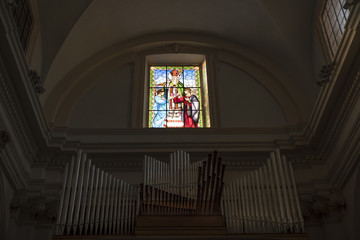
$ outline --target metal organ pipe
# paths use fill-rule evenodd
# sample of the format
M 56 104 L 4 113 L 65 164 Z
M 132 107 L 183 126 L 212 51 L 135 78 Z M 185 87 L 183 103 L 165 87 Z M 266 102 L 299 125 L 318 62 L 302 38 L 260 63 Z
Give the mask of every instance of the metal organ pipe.
M 291 162 L 287 161 L 285 156 L 281 156 L 279 149 L 274 153 L 270 153 L 270 157 L 263 166 L 240 179 L 232 183 L 226 185 L 221 202 L 222 209 L 229 232 L 233 233 L 256 232 L 276 233 L 280 232 L 285 233 L 299 233 L 304 232 L 304 222 L 302 216 Z
M 136 187 L 120 180 L 108 173 L 105 173 L 93 165 L 90 159 L 87 159 L 86 154 L 79 150 L 76 159 L 74 156 L 69 164 L 66 164 L 64 176 L 65 178 L 61 198 L 58 218 L 56 224 L 56 235 L 88 235 L 121 234 L 133 234 L 138 200 L 137 196 L 138 191 Z
M 224 168 L 221 168 L 221 159 L 217 161 L 215 152 L 214 156 L 210 155 L 206 161 L 199 161 L 191 163 L 188 152 L 178 151 L 171 154 L 169 164 L 153 158 L 145 158 L 144 166 L 148 167 L 144 172 L 144 183 L 143 192 L 139 195 L 143 196 L 139 214 L 147 215 L 182 214 L 192 214 L 201 215 L 220 214 L 216 209 L 217 205 L 217 200 L 220 204 L 221 191 L 219 190 Z M 148 172 L 156 176 L 160 176 L 159 180 L 153 181 L 153 177 L 148 178 Z M 145 180 L 150 178 L 150 182 Z M 217 163 L 219 164 L 216 172 Z M 149 198 L 145 197 L 149 194 Z
M 178 151 L 171 154 L 169 162 L 161 161 L 147 155 L 143 159 L 143 183 L 138 187 L 127 183 L 95 167 L 90 159 L 87 159 L 86 154 L 79 150 L 76 157 L 73 157 L 70 163 L 66 164 L 59 213 L 56 223 L 56 235 L 95 235 L 116 234 L 129 235 L 133 234 L 137 215 L 223 215 L 229 232 L 233 233 L 288 232 L 298 233 L 304 231 L 304 223 L 301 212 L 292 166 L 285 156 L 281 156 L 279 150 L 270 154 L 270 158 L 260 168 L 229 184 L 223 184 L 225 166 L 216 152 L 205 159 L 191 163 L 188 152 Z

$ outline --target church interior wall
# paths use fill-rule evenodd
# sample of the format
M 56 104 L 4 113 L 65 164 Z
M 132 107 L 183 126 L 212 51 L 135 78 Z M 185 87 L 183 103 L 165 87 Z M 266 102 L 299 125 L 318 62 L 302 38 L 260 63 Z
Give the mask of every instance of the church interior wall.
M 336 191 L 340 191 L 341 195 L 338 195 L 339 198 L 334 198 L 327 202 L 322 202 L 323 206 L 322 212 L 317 214 L 315 217 L 319 219 L 313 219 L 314 222 L 318 221 L 319 227 L 323 228 L 323 239 L 329 240 L 348 239 L 356 239 L 355 234 L 358 228 L 358 223 L 355 219 L 355 209 L 358 205 L 358 202 L 356 202 L 354 196 L 354 192 L 358 192 L 356 184 L 356 179 L 359 173 L 359 164 L 354 170 L 344 185 Z M 345 205 L 339 207 L 336 203 L 340 202 L 344 201 Z M 313 235 L 311 239 L 322 239 L 320 238 L 315 238 L 316 235 Z M 321 200 L 321 198 L 317 200 Z
M 46 122 L 41 109 L 40 113 L 28 108 L 22 112 L 25 105 L 21 100 L 13 102 L 0 95 L 0 128 L 10 134 L 11 140 L 0 153 L 0 239 L 51 239 L 53 222 L 36 221 L 30 216 L 29 222 L 22 222 L 23 211 L 31 202 L 13 208 L 15 196 L 19 190 L 26 189 L 31 197 L 50 197 L 57 200 L 63 179 L 63 165 L 77 149 L 85 147 L 85 151 L 106 152 L 111 160 L 98 154 L 94 164 L 129 183 L 138 184 L 142 178 L 141 160 L 145 152 L 166 155 L 179 147 L 189 149 L 199 156 L 199 152 L 207 153 L 210 148 L 224 150 L 224 159 L 230 162 L 254 163 L 254 159 L 243 156 L 246 152 L 257 152 L 257 157 L 278 147 L 287 154 L 295 167 L 295 178 L 304 201 L 310 205 L 311 219 L 307 219 L 307 231 L 311 240 L 360 239 L 360 204 L 360 178 L 358 131 L 360 98 L 357 82 L 350 86 L 355 79 L 342 76 L 343 83 L 336 85 L 336 96 L 331 96 L 336 105 L 326 105 L 331 93 L 328 89 L 334 87 L 334 80 L 320 90 L 312 85 L 325 61 L 318 36 L 312 35 L 312 51 L 304 52 L 303 60 L 312 54 L 312 70 L 303 71 L 307 78 L 299 83 L 306 99 L 312 107 L 322 99 L 321 106 L 327 106 L 329 114 L 320 122 L 325 132 L 314 133 L 319 128 L 309 129 L 312 123 L 320 120 L 323 109 L 314 107 L 314 120 L 309 117 L 311 108 L 302 106 L 303 100 L 290 94 L 296 94 L 295 79 L 285 87 L 286 75 L 282 75 L 281 68 L 274 69 L 257 55 L 250 59 L 251 52 L 240 54 L 244 49 L 242 45 L 232 49 L 233 45 L 225 46 L 228 42 L 196 34 L 201 51 L 206 42 L 210 46 L 206 51 L 211 52 L 217 48 L 216 71 L 218 106 L 219 129 L 206 129 L 200 133 L 191 130 L 187 133 L 158 133 L 152 129 L 131 129 L 134 90 L 134 56 L 138 53 L 142 54 L 151 48 L 123 55 L 117 60 L 116 55 L 122 55 L 121 51 L 110 52 L 111 48 L 101 49 L 95 60 L 87 62 L 91 57 L 78 65 L 72 66 L 57 79 L 63 83 L 55 92 L 50 91 L 45 94 L 60 94 L 64 101 L 59 101 L 60 110 L 54 114 L 59 114 L 59 125 L 54 127 L 52 120 L 43 129 L 41 142 L 31 137 L 32 146 L 41 147 L 28 150 L 21 132 L 31 135 L 38 129 L 20 129 L 11 116 L 9 109 L 18 109 L 16 118 L 26 122 L 28 115 L 33 114 L 32 119 Z M 51 70 L 51 62 L 57 56 L 42 52 L 45 45 L 60 49 L 62 36 L 54 35 L 49 39 L 51 31 L 50 23 L 44 23 L 42 31 L 48 34 L 44 37 L 38 32 L 34 39 L 31 56 L 27 56 L 29 68 L 45 75 L 50 68 L 49 86 L 56 88 L 51 82 L 68 57 L 64 55 L 55 61 L 55 71 Z M 25 72 L 13 74 L 22 63 L 17 59 L 23 56 L 21 50 L 14 48 L 1 55 L 1 94 L 4 85 L 16 88 L 10 90 L 13 98 L 26 91 L 17 87 L 23 83 L 19 76 L 26 77 Z M 138 45 L 131 45 L 127 50 L 131 51 L 153 41 L 160 46 L 168 47 L 159 38 L 168 37 L 170 44 L 173 39 L 189 40 L 183 47 L 198 48 L 190 41 L 192 35 L 164 33 L 152 39 L 148 37 Z M 228 183 L 240 178 L 260 166 L 255 164 L 230 165 L 224 180 Z M 282 94 L 288 94 L 295 104 L 286 105 L 275 91 L 264 85 L 271 76 L 279 82 L 278 89 L 284 87 Z M 303 113 L 293 114 L 293 121 L 299 128 L 287 128 L 288 120 L 292 114 L 284 110 L 284 106 L 291 110 L 293 105 L 302 108 L 294 110 Z M 346 55 L 353 75 L 358 74 L 359 69 L 352 57 L 358 50 Z M 1 43 L 9 41 L 12 47 L 18 43 L 11 38 L 16 30 L 8 30 L 11 35 L 0 35 Z M 346 205 L 334 204 L 332 190 L 339 190 L 341 195 L 334 195 L 345 199 Z M 316 203 L 327 205 L 325 213 L 317 214 Z M 288 61 L 286 72 L 296 75 L 291 69 L 293 61 Z M 254 73 L 269 73 L 263 78 L 256 79 Z M 68 83 L 75 88 L 61 92 Z M 351 40 L 348 44 L 356 50 L 358 45 Z M 38 97 L 29 84 L 28 93 Z M 261 71 L 248 72 L 257 65 Z M 65 26 L 61 35 L 72 30 Z M 9 66 L 8 59 L 19 65 Z M 29 121 L 30 128 L 38 122 Z M 347 90 L 355 92 L 348 97 Z M 0 12 L 5 8 L 1 2 Z M 46 99 L 40 96 L 43 105 Z M 354 29 L 353 36 L 359 37 Z M 72 54 L 70 46 L 66 51 Z M 24 64 L 22 72 L 28 69 Z M 257 130 L 251 131 L 255 128 L 269 128 Z M 83 1 L 82 6 L 91 1 Z M 116 60 L 107 62 L 111 57 Z M 296 68 L 301 73 L 302 67 Z M 313 71 L 314 78 L 309 77 Z M 72 24 L 77 20 L 72 18 Z M 327 91 L 325 95 L 318 94 Z
M 42 69 L 42 43 L 41 34 L 39 30 L 34 37 L 34 42 L 32 48 L 32 52 L 27 55 L 29 59 L 28 61 L 30 68 L 34 70 L 38 73 L 41 73 Z
M 73 108 L 69 117 L 69 128 L 129 128 L 131 119 L 130 118 L 132 81 L 131 76 L 132 76 L 130 64 L 119 66 L 112 66 L 99 73 L 89 76 L 95 78 L 96 80 L 79 100 L 75 103 Z
M 319 32 L 314 29 L 314 32 L 312 36 L 312 53 L 313 51 L 312 58 L 312 79 L 317 79 L 319 74 L 319 70 L 326 62 L 322 49 L 321 43 L 320 43 L 318 35 L 319 35 Z M 311 102 L 316 103 L 316 101 L 319 95 L 320 89 L 318 88 L 309 88 L 307 91 L 313 92 L 313 94 L 309 94 L 308 97 L 313 101 Z M 313 86 L 315 85 L 315 82 L 312 82 Z
M 219 63 L 218 82 L 218 88 L 220 119 L 221 127 L 228 128 L 251 127 L 282 127 L 286 126 L 286 121 L 282 109 L 276 101 L 263 86 L 262 86 L 253 78 L 245 74 L 244 72 L 229 65 L 223 62 Z
M 269 92 L 254 79 L 243 72 L 225 63 L 220 63 L 218 74 L 218 89 L 220 117 L 221 128 L 264 127 L 277 127 L 281 128 L 286 126 L 286 120 L 281 108 L 274 98 Z M 101 68 L 101 72 L 96 72 L 86 77 L 97 79 L 73 106 L 69 120 L 68 128 L 129 128 L 130 124 L 129 113 L 132 106 L 131 101 L 132 74 L 129 64 L 119 66 L 112 64 L 108 67 Z

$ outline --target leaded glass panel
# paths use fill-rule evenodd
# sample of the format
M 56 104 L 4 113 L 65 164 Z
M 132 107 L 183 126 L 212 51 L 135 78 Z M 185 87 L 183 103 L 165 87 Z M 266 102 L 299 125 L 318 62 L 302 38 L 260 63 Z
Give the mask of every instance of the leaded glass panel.
M 343 35 L 346 21 L 349 15 L 349 10 L 343 8 L 344 3 L 345 5 L 346 0 L 327 0 L 324 7 L 321 18 L 322 23 L 332 57 L 334 57 Z
M 149 95 L 149 115 L 148 127 L 153 128 L 199 128 L 204 127 L 203 123 L 202 94 L 200 75 L 200 66 L 150 66 L 150 72 Z

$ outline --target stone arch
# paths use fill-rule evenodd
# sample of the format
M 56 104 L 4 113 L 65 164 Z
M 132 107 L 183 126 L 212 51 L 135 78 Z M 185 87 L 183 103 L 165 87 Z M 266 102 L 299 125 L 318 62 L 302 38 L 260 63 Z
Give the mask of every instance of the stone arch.
M 289 78 L 285 74 L 266 59 L 261 56 L 242 47 L 222 39 L 194 34 L 164 33 L 165 34 L 148 35 L 133 39 L 108 48 L 89 58 L 74 68 L 67 75 L 63 80 L 59 82 L 51 92 L 46 100 L 44 107 L 48 120 L 56 126 L 66 126 L 73 107 L 78 99 L 85 93 L 89 86 L 93 83 L 94 79 L 90 80 L 88 76 L 97 71 L 107 64 L 113 64 L 115 60 L 124 64 L 129 62 L 133 62 L 139 53 L 148 51 L 151 49 L 157 48 L 158 55 L 166 44 L 178 43 L 200 49 L 198 53 L 211 52 L 215 52 L 221 60 L 229 63 L 243 70 L 260 82 L 259 83 L 265 87 L 279 104 L 283 111 L 289 126 L 300 125 L 307 115 L 306 110 L 309 106 L 306 99 L 300 95 L 295 86 L 290 83 Z

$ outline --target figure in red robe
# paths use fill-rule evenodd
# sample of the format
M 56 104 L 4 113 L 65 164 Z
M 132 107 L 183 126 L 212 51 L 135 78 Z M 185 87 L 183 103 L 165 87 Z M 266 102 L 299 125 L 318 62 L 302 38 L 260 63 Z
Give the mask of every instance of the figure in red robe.
M 187 87 L 184 91 L 184 96 L 181 96 L 181 94 L 178 94 L 178 96 L 174 98 L 174 103 L 184 103 L 184 110 L 182 113 L 182 119 L 184 123 L 184 127 L 187 128 L 198 128 L 199 112 L 199 108 L 200 104 L 199 101 L 195 95 L 191 95 L 191 89 Z

